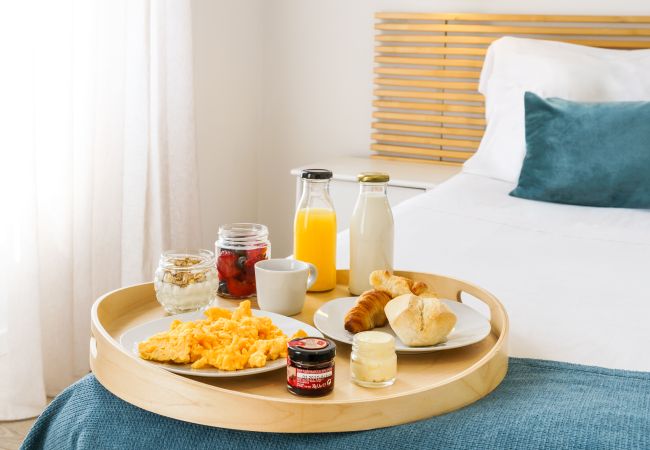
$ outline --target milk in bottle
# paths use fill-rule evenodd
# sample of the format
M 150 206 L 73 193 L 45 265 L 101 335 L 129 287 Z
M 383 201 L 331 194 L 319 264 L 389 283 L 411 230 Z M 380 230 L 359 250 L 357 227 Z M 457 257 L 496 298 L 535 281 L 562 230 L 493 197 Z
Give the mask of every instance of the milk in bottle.
M 360 184 L 359 196 L 351 219 L 350 230 L 350 266 L 349 289 L 351 294 L 358 295 L 371 288 L 369 281 L 369 274 L 376 269 L 393 271 L 393 254 L 394 226 L 392 212 L 386 194 L 387 183 L 389 179 L 388 174 L 372 172 L 358 174 L 358 180 Z

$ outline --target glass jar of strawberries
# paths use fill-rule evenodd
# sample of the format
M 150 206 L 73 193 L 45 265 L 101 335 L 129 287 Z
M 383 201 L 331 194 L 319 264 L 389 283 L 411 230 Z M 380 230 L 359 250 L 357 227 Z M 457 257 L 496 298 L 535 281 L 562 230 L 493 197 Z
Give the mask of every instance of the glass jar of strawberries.
M 268 229 L 265 225 L 248 223 L 234 223 L 220 226 L 218 238 L 215 243 L 216 263 L 219 281 L 218 294 L 224 297 L 239 299 L 245 299 L 256 295 L 255 271 L 254 266 L 256 262 L 270 258 L 271 250 L 271 245 L 268 239 Z

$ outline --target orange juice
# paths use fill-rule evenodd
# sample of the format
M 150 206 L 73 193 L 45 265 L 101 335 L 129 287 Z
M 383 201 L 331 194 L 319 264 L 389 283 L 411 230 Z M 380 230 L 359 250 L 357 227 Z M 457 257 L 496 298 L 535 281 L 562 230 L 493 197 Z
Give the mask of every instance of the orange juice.
M 324 208 L 305 208 L 297 211 L 294 226 L 294 255 L 295 259 L 311 263 L 317 267 L 318 273 L 317 280 L 309 291 L 325 291 L 333 289 L 336 285 L 336 215 L 333 210 Z

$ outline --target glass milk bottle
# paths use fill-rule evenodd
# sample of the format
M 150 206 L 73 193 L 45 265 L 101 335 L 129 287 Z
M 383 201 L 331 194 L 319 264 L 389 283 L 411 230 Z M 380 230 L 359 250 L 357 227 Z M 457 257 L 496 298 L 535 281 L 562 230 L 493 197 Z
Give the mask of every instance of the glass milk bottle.
M 369 281 L 369 274 L 375 270 L 393 270 L 393 256 L 394 224 L 391 209 L 386 195 L 387 183 L 389 179 L 388 174 L 382 173 L 369 172 L 359 174 L 360 189 L 358 199 L 351 219 L 350 230 L 350 265 L 349 288 L 351 294 L 358 295 L 371 288 Z
M 317 267 L 318 276 L 310 291 L 314 292 L 332 290 L 336 285 L 336 216 L 332 201 L 329 194 L 329 184 L 332 177 L 332 172 L 324 169 L 310 169 L 302 171 L 302 195 L 296 213 L 294 223 L 294 255 L 295 259 L 311 263 Z

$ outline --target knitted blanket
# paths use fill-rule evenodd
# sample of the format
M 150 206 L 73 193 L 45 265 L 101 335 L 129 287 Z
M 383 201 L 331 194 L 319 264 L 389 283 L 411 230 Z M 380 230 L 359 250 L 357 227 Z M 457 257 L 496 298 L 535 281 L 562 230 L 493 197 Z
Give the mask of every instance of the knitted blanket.
M 64 391 L 52 402 L 36 422 L 23 444 L 23 449 L 241 449 L 295 449 L 299 448 L 330 449 L 422 449 L 426 448 L 461 449 L 650 449 L 650 373 L 615 370 L 548 361 L 511 358 L 508 374 L 500 386 L 484 399 L 455 412 L 409 424 L 369 431 L 319 434 L 281 434 L 238 431 L 197 425 L 159 416 L 124 402 L 110 393 L 90 374 Z

